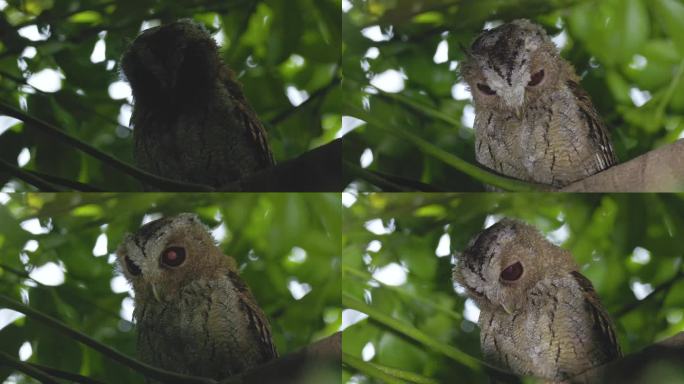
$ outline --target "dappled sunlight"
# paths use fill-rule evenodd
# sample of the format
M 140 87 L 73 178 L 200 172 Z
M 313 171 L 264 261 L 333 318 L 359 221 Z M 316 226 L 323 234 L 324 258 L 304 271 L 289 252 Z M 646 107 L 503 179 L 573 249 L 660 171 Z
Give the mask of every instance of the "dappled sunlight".
M 393 286 L 398 286 L 402 285 L 406 282 L 407 276 L 407 270 L 399 264 L 395 263 L 391 263 L 389 264 L 378 268 L 373 274 L 373 278 L 378 281 L 386 285 Z
M 59 70 L 49 69 L 51 68 L 46 68 L 28 77 L 27 83 L 33 87 L 41 91 L 49 93 L 53 93 L 59 91 L 62 87 L 62 80 L 64 76 Z
M 400 92 L 404 90 L 406 75 L 402 71 L 398 71 L 393 69 L 389 69 L 385 71 L 376 75 L 372 76 L 370 83 L 375 87 L 383 91 L 391 93 L 395 93 Z
M 445 233 L 440 237 L 439 242 L 435 251 L 435 255 L 439 257 L 443 257 L 451 255 L 451 241 L 450 237 L 448 233 Z
M 95 64 L 97 63 L 104 62 L 106 57 L 106 42 L 105 44 L 106 30 L 98 34 L 99 39 L 95 44 L 92 52 L 90 57 L 90 61 Z
M 33 269 L 29 275 L 32 279 L 43 285 L 48 286 L 58 286 L 63 284 L 65 280 L 65 269 L 63 265 L 51 262 L 45 264 L 37 267 Z
M 374 159 L 372 151 L 369 147 L 362 152 L 360 159 L 360 166 L 363 168 L 367 168 L 372 164 Z
M 92 252 L 93 256 L 97 257 L 104 256 L 108 254 L 108 238 L 106 234 L 107 233 L 101 233 L 97 238 L 94 246 L 92 250 Z

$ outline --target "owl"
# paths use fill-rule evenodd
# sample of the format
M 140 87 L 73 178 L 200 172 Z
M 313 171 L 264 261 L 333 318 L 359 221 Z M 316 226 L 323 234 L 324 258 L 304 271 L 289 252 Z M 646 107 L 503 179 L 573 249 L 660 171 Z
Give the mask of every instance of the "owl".
M 535 228 L 518 221 L 504 219 L 477 235 L 457 259 L 453 279 L 463 286 L 481 310 L 479 320 L 481 350 L 486 361 L 516 374 L 533 376 L 553 382 L 566 380 L 589 369 L 620 357 L 621 353 L 612 322 L 603 307 L 590 281 L 579 272 L 569 252 L 548 242 Z
M 484 32 L 475 39 L 462 64 L 461 74 L 471 89 L 476 111 L 474 127 L 476 160 L 489 169 L 513 178 L 557 187 L 561 187 L 599 172 L 617 163 L 608 131 L 601 120 L 588 95 L 582 88 L 572 66 L 562 58 L 553 43 L 541 27 L 526 20 L 516 20 Z
M 131 120 L 134 142 L 134 156 L 137 166 L 151 173 L 175 180 L 219 187 L 273 165 L 274 161 L 267 139 L 266 131 L 247 101 L 233 73 L 221 60 L 216 43 L 204 27 L 190 20 L 181 20 L 169 24 L 148 29 L 134 40 L 121 59 L 122 74 L 130 83 L 134 100 L 134 109 Z
M 138 333 L 137 348 L 142 361 L 160 368 L 184 374 L 221 379 L 262 364 L 277 356 L 268 322 L 247 286 L 237 274 L 234 260 L 222 254 L 207 229 L 195 214 L 186 214 L 164 218 L 145 224 L 134 233 L 126 236 L 117 251 L 118 265 L 133 288 L 135 304 L 134 317 Z

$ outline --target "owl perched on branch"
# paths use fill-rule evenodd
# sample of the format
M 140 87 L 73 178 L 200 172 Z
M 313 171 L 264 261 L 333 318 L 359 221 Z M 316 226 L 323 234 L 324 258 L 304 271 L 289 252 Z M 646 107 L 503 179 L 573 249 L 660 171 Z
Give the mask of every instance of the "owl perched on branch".
M 146 30 L 134 40 L 121 59 L 121 65 L 125 78 L 130 82 L 135 104 L 131 122 L 134 129 L 134 155 L 137 165 L 148 172 L 175 180 L 219 187 L 273 165 L 274 161 L 264 128 L 247 101 L 233 73 L 221 60 L 216 43 L 204 27 L 190 20 L 182 20 Z
M 561 187 L 599 172 L 618 163 L 607 131 L 588 95 L 582 88 L 572 66 L 560 56 L 556 47 L 541 27 L 526 20 L 516 20 L 479 34 L 467 53 L 460 72 L 471 89 L 476 110 L 475 125 L 475 145 L 477 161 L 486 167 L 505 175 L 522 180 Z
M 124 275 L 131 284 L 135 295 L 134 317 L 138 331 L 137 349 L 143 362 L 174 372 L 220 379 L 242 372 L 277 357 L 268 321 L 247 286 L 237 274 L 234 260 L 223 254 L 206 228 L 195 215 L 186 213 L 173 217 L 164 218 L 145 224 L 134 233 L 126 236 L 117 252 L 118 264 Z
M 479 319 L 481 350 L 486 361 L 519 375 L 529 375 L 555 382 L 569 379 L 595 366 L 601 365 L 622 356 L 612 322 L 603 307 L 590 281 L 579 272 L 569 252 L 549 242 L 533 227 L 517 221 L 504 219 L 477 235 L 458 259 L 454 272 L 454 280 L 466 288 L 468 294 L 477 304 L 481 310 Z

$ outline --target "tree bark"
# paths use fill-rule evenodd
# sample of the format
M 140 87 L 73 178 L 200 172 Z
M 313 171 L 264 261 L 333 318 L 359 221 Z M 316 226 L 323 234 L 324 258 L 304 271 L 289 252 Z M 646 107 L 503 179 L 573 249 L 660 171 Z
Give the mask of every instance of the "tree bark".
M 275 192 L 341 192 L 344 188 L 342 172 L 342 139 L 337 139 L 329 143 L 308 151 L 296 158 L 288 160 L 232 183 L 223 186 L 217 190 L 224 191 Z
M 240 375 L 223 380 L 220 384 L 260 384 L 264 383 L 275 384 L 289 384 L 327 382 L 324 378 L 332 378 L 337 381 L 341 375 L 341 331 L 333 335 L 309 345 L 297 351 L 293 352 L 260 366 L 254 368 Z
M 560 192 L 675 192 L 684 190 L 684 138 L 676 142 L 648 152 L 627 162 L 617 165 L 597 174 L 593 175 L 562 188 Z
M 618 383 L 622 384 L 673 383 L 684 383 L 684 331 L 672 337 L 651 345 L 642 350 L 602 366 L 596 367 L 572 379 L 571 383 L 594 384 L 604 384 Z

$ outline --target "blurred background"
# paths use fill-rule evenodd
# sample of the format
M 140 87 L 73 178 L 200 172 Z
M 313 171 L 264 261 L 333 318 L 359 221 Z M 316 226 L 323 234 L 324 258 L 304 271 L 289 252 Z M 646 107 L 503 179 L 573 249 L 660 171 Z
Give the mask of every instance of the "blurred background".
M 236 258 L 241 274 L 270 321 L 275 342 L 280 354 L 284 355 L 338 331 L 341 323 L 340 294 L 340 257 L 341 209 L 339 194 L 75 194 L 8 194 L 0 193 L 0 295 L 8 296 L 53 317 L 109 346 L 134 358 L 136 334 L 132 321 L 133 302 L 127 282 L 116 270 L 114 253 L 125 233 L 135 231 L 141 224 L 160 217 L 185 212 L 196 212 L 209 228 L 225 254 Z M 20 360 L 76 373 L 109 383 L 144 383 L 143 377 L 32 319 L 0 305 L 0 351 Z M 35 382 L 13 372 L 7 365 L 0 367 L 0 382 L 11 383 Z
M 438 160 L 427 149 L 422 149 L 403 132 L 415 135 L 471 164 L 475 164 L 473 140 L 474 109 L 470 92 L 458 75 L 459 65 L 464 56 L 462 47 L 468 47 L 479 32 L 516 18 L 528 18 L 542 25 L 561 51 L 562 56 L 574 65 L 601 116 L 609 127 L 618 157 L 623 162 L 684 136 L 684 2 L 680 0 L 429 0 L 344 0 L 342 12 L 344 44 L 343 62 L 344 82 L 343 131 L 345 135 L 345 159 L 352 181 L 349 190 L 373 191 L 384 188 L 385 181 L 392 180 L 400 185 L 411 187 L 411 181 L 420 181 L 437 190 L 452 191 L 482 190 L 481 183 Z M 400 181 L 387 176 L 399 176 Z
M 619 194 L 361 194 L 357 196 L 344 192 L 343 205 L 342 303 L 343 350 L 345 361 L 342 383 L 375 383 L 388 382 L 381 374 L 403 383 L 444 383 L 448 382 L 483 383 L 488 382 L 476 359 L 480 359 L 478 318 L 479 310 L 472 300 L 466 298 L 464 289 L 452 283 L 453 257 L 463 250 L 474 235 L 504 217 L 518 218 L 538 228 L 548 240 L 572 252 L 582 274 L 591 280 L 605 307 L 615 322 L 623 353 L 629 354 L 684 330 L 684 243 L 680 240 L 684 234 L 684 195 Z M 643 382 L 681 382 L 681 374 L 678 381 L 661 381 L 659 375 Z
M 265 124 L 276 161 L 284 161 L 331 141 L 338 135 L 340 128 L 340 0 L 246 0 L 224 1 L 191 0 L 182 2 L 166 0 L 114 1 L 106 0 L 0 0 L 0 160 L 28 171 L 90 184 L 107 191 L 126 191 L 141 190 L 140 184 L 132 178 L 36 130 L 16 119 L 2 114 L 4 106 L 13 107 L 32 117 L 41 119 L 101 150 L 121 160 L 132 163 L 132 133 L 129 124 L 132 108 L 131 89 L 121 78 L 118 61 L 126 47 L 142 30 L 182 18 L 191 18 L 206 25 L 218 43 L 225 63 L 235 71 L 249 101 Z M 34 190 L 0 170 L 0 186 L 5 192 Z

